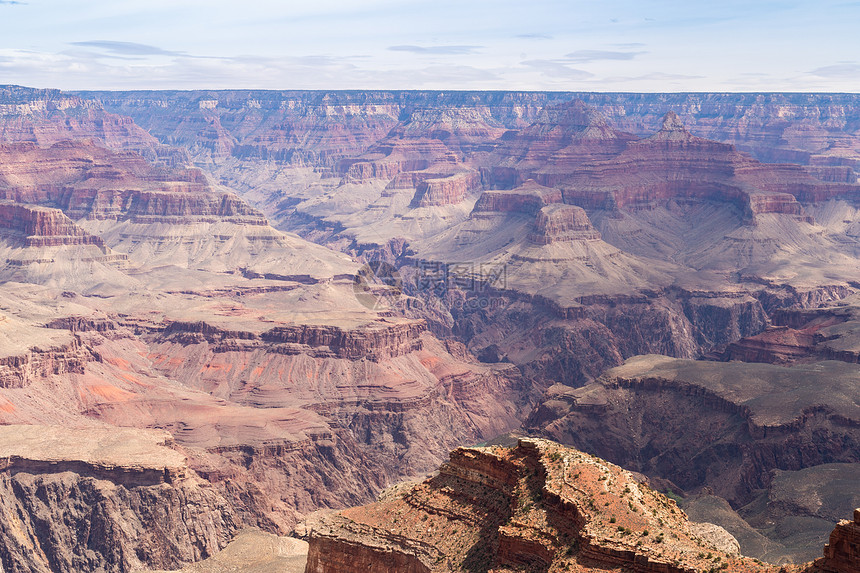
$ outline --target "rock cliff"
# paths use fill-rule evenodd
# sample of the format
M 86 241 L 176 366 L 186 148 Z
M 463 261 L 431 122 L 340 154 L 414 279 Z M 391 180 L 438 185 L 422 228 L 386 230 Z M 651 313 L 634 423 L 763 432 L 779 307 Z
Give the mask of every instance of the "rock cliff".
M 829 542 L 824 549 L 824 557 L 818 565 L 821 571 L 829 573 L 848 573 L 857 569 L 860 556 L 858 549 L 860 545 L 860 509 L 855 509 L 853 517 L 853 521 L 841 520 L 831 534 Z
M 620 568 L 645 572 L 730 571 L 778 571 L 779 567 L 766 565 L 723 548 L 718 533 L 731 539 L 720 527 L 691 523 L 674 503 L 638 480 L 633 474 L 593 456 L 540 440 L 521 440 L 516 448 L 463 448 L 453 451 L 449 462 L 433 478 L 392 493 L 372 505 L 346 510 L 310 526 L 307 573 L 366 571 L 509 571 L 525 569 L 545 571 L 585 571 Z
M 36 247 L 74 245 L 93 245 L 104 248 L 104 242 L 100 237 L 91 235 L 78 226 L 60 210 L 30 205 L 16 203 L 8 200 L 0 200 L 0 228 L 20 236 L 25 247 Z
M 193 169 L 178 170 L 154 167 L 137 154 L 128 152 L 113 152 L 91 141 L 63 141 L 46 148 L 30 143 L 0 145 L 0 192 L 4 199 L 58 208 L 74 219 L 127 219 L 149 221 L 160 219 L 178 221 L 185 219 L 203 220 L 232 219 L 248 224 L 265 224 L 263 217 L 233 194 L 211 190 L 202 173 Z
M 0 451 L 5 459 L 0 476 L 0 489 L 3 493 L 0 514 L 0 561 L 5 571 L 69 572 L 88 571 L 121 572 L 144 566 L 171 568 L 202 559 L 224 547 L 236 530 L 237 520 L 229 504 L 206 483 L 188 470 L 182 455 L 169 447 L 169 434 L 139 430 L 93 427 L 82 429 L 36 426 L 1 426 L 0 431 Z
M 630 359 L 624 365 L 608 371 L 594 383 L 575 390 L 556 387 L 542 407 L 534 412 L 527 425 L 541 434 L 596 453 L 632 469 L 670 480 L 683 490 L 696 491 L 706 486 L 739 507 L 753 500 L 756 491 L 769 487 L 773 469 L 794 470 L 830 462 L 857 463 L 852 444 L 858 439 L 855 430 L 851 379 L 856 375 L 856 365 L 830 361 L 788 367 L 760 364 L 703 362 L 649 356 Z
M 597 240 L 601 238 L 600 233 L 595 230 L 583 209 L 572 205 L 556 204 L 541 208 L 536 219 L 534 232 L 529 235 L 530 240 L 539 244 L 548 244 L 558 241 L 580 241 Z

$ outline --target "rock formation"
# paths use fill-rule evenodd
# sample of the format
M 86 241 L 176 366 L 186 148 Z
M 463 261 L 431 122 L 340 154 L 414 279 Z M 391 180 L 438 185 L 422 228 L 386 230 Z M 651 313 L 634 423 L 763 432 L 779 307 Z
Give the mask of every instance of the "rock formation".
M 623 366 L 610 370 L 594 383 L 576 390 L 557 387 L 542 408 L 534 413 L 528 424 L 545 435 L 601 455 L 632 469 L 669 479 L 682 489 L 694 491 L 706 485 L 723 497 L 740 506 L 752 500 L 754 490 L 768 487 L 773 469 L 793 470 L 829 462 L 856 462 L 852 447 L 842 447 L 858 440 L 847 421 L 857 418 L 850 406 L 853 392 L 850 381 L 856 374 L 856 365 L 830 361 L 787 367 L 759 364 L 702 362 L 647 356 L 630 359 Z M 625 404 L 640 404 L 630 411 Z M 671 411 L 659 405 L 672 403 Z M 604 428 L 598 434 L 588 428 Z M 754 378 L 755 385 L 743 382 Z
M 600 234 L 595 230 L 583 209 L 572 205 L 556 204 L 541 208 L 536 219 L 534 232 L 528 236 L 530 240 L 539 244 L 548 244 L 558 241 L 575 241 L 600 240 Z
M 188 469 L 183 455 L 171 448 L 172 439 L 168 434 L 142 430 L 96 427 L 79 431 L 58 426 L 0 426 L 0 454 L 5 459 L 0 476 L 0 487 L 3 493 L 0 514 L 0 561 L 5 571 L 71 572 L 84 571 L 126 571 L 143 566 L 171 568 L 202 559 L 224 547 L 236 530 L 237 519 L 229 504 L 206 483 Z
M 773 492 L 789 473 L 855 462 L 851 381 L 860 355 L 853 302 L 831 305 L 858 289 L 858 157 L 848 95 L 580 94 L 404 92 L 172 92 L 76 94 L 0 87 L 0 91 L 0 339 L 0 423 L 159 428 L 170 431 L 192 470 L 231 514 L 230 529 L 254 525 L 282 535 L 312 510 L 363 503 L 391 482 L 432 469 L 451 448 L 517 428 L 550 386 L 528 423 L 535 433 L 568 441 L 643 472 L 682 495 L 723 496 L 740 519 L 775 537 L 756 516 L 782 516 L 789 499 Z M 555 568 L 558 552 L 570 540 L 597 562 L 675 570 L 676 564 L 642 557 L 634 548 L 587 551 L 586 537 L 563 531 L 551 539 L 529 528 L 551 513 L 530 513 L 512 512 L 529 520 L 495 524 L 493 553 L 453 554 L 512 567 L 533 559 Z M 372 549 L 352 547 L 371 562 L 386 544 L 407 546 L 400 567 L 439 567 L 437 538 L 421 540 L 355 520 L 354 529 L 334 523 L 331 538 L 386 539 Z M 397 289 L 380 283 L 359 293 L 353 278 L 364 260 L 384 259 L 399 276 Z M 480 454 L 512 464 L 518 484 L 524 467 L 551 469 L 525 444 L 514 454 Z M 176 567 L 222 546 L 220 539 L 205 550 L 139 560 L 142 565 Z M 800 541 L 785 534 L 775 555 L 795 558 Z M 795 505 L 817 532 L 828 518 Z M 662 353 L 685 361 L 631 356 Z M 74 566 L 97 570 L 101 557 Z M 6 468 L 11 480 L 23 475 L 14 464 Z M 728 362 L 692 361 L 703 355 Z
M 633 474 L 593 456 L 541 440 L 521 440 L 516 448 L 462 448 L 454 451 L 438 474 L 419 484 L 392 493 L 372 505 L 346 510 L 311 525 L 307 573 L 366 571 L 507 571 L 524 569 L 546 571 L 585 571 L 619 568 L 648 572 L 718 571 L 775 571 L 779 569 L 741 556 L 721 539 L 732 537 L 715 525 L 690 523 L 676 504 L 639 481 Z
M 819 566 L 822 571 L 829 573 L 847 573 L 857 570 L 860 554 L 857 549 L 860 545 L 860 509 L 854 509 L 853 521 L 841 520 L 830 535 L 829 543 L 824 547 L 824 557 Z

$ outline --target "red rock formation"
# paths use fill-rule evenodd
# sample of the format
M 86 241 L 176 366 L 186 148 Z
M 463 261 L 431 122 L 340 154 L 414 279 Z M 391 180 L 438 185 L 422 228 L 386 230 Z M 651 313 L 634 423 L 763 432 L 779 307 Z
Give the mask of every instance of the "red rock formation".
M 490 158 L 489 180 L 493 187 L 512 188 L 532 177 L 543 185 L 552 187 L 558 176 L 549 176 L 548 173 L 569 173 L 582 163 L 610 158 L 621 152 L 634 137 L 611 128 L 603 116 L 580 101 L 576 100 L 567 104 L 548 107 L 531 126 L 517 133 L 512 133 L 502 138 L 502 143 Z
M 650 208 L 674 198 L 706 200 L 733 203 L 754 222 L 756 214 L 775 213 L 793 215 L 807 222 L 812 222 L 796 201 L 814 202 L 837 197 L 852 197 L 860 191 L 860 185 L 846 182 L 824 182 L 811 176 L 801 166 L 760 164 L 731 146 L 691 135 L 673 112 L 665 116 L 661 130 L 650 137 L 639 141 L 624 140 L 624 145 L 602 159 L 574 162 L 546 159 L 539 168 L 530 167 L 530 161 L 511 156 L 501 160 L 503 166 L 511 164 L 521 178 L 523 172 L 529 173 L 542 185 L 562 188 L 565 202 L 591 209 L 627 209 Z M 511 151 L 500 147 L 499 154 Z
M 0 444 L 5 462 L 0 473 L 0 557 L 4 570 L 15 571 L 74 573 L 81 571 L 126 571 L 147 568 L 173 568 L 202 559 L 225 546 L 238 527 L 237 517 L 225 499 L 187 468 L 182 454 L 171 449 L 160 433 L 136 429 L 78 428 L 17 425 L 2 427 Z
M 0 200 L 0 228 L 23 235 L 23 242 L 26 247 L 60 246 L 65 245 L 95 245 L 99 247 L 104 247 L 104 242 L 100 237 L 91 235 L 79 227 L 59 210 L 36 206 L 19 204 L 10 201 Z
M 463 202 L 471 192 L 480 187 L 481 179 L 479 172 L 471 171 L 472 172 L 458 173 L 442 178 L 435 178 L 427 179 L 418 184 L 415 194 L 409 207 L 423 207 L 453 205 Z
M 418 171 L 426 169 L 435 164 L 446 164 L 450 166 L 456 165 L 457 160 L 442 142 L 432 139 L 421 139 L 411 140 L 389 139 L 374 147 L 364 154 L 356 158 L 342 160 L 338 165 L 338 169 L 349 181 L 362 181 L 370 179 L 380 179 L 391 180 L 399 173 L 409 171 Z
M 77 340 L 73 339 L 70 343 L 53 347 L 39 348 L 32 348 L 23 353 L 0 357 L 0 388 L 26 388 L 32 384 L 37 383 L 54 374 L 77 373 L 83 373 L 86 363 L 94 359 L 92 353 Z
M 545 205 L 563 202 L 560 190 L 541 186 L 533 180 L 528 180 L 514 190 L 487 190 L 482 193 L 475 205 L 473 212 L 505 212 L 535 214 Z
M 40 146 L 46 147 L 62 141 L 74 139 L 97 139 L 110 148 L 120 150 L 134 150 L 153 162 L 160 162 L 172 165 L 183 165 L 189 162 L 184 150 L 162 144 L 130 118 L 107 112 L 97 101 L 52 90 L 33 90 L 7 86 L 0 88 L 0 141 L 13 143 L 22 142 L 33 142 Z
M 165 329 L 164 334 L 184 343 L 206 342 L 217 343 L 231 339 L 264 341 L 265 345 L 244 345 L 236 349 L 250 350 L 255 347 L 263 347 L 286 354 L 298 354 L 309 349 L 320 349 L 316 354 L 322 356 L 328 355 L 353 360 L 365 358 L 375 361 L 399 356 L 422 349 L 421 333 L 426 331 L 426 324 L 422 321 L 404 321 L 367 325 L 358 329 L 348 330 L 333 326 L 314 325 L 278 326 L 259 335 L 254 333 L 225 331 L 202 322 L 195 323 L 173 322 Z
M 544 245 L 560 241 L 578 241 L 599 240 L 601 236 L 599 232 L 595 230 L 583 209 L 572 205 L 556 204 L 544 207 L 538 212 L 534 231 L 527 237 L 533 242 Z
M 728 345 L 726 349 L 719 357 L 724 360 L 738 360 L 746 362 L 764 362 L 774 364 L 789 363 L 812 355 L 814 344 L 814 334 L 783 326 L 770 328 L 764 332 L 755 336 L 742 339 Z
M 849 351 L 843 353 L 833 352 L 830 345 L 839 345 L 842 337 L 851 332 L 850 324 L 853 320 L 850 308 L 825 308 L 811 310 L 781 309 L 775 312 L 772 317 L 772 326 L 756 336 L 742 338 L 729 344 L 724 351 L 712 357 L 721 360 L 740 360 L 746 362 L 761 362 L 780 364 L 811 360 L 812 358 L 842 360 L 857 363 L 857 354 Z M 835 334 L 827 334 L 829 327 L 845 325 L 834 329 Z
M 774 573 L 780 568 L 721 550 L 692 526 L 674 503 L 636 480 L 633 475 L 595 457 L 542 440 L 521 440 L 516 448 L 457 449 L 435 477 L 388 495 L 373 505 L 350 509 L 310 525 L 307 573 L 374 571 L 384 573 L 399 571 L 430 572 L 473 570 L 514 570 L 525 567 L 543 571 L 593 571 L 611 568 L 628 569 L 644 573 L 676 573 L 713 570 Z
M 267 223 L 259 213 L 233 194 L 213 191 L 200 171 L 195 169 L 167 169 L 152 166 L 137 154 L 129 152 L 112 152 L 90 141 L 70 142 L 56 143 L 49 148 L 42 148 L 30 143 L 0 145 L 0 197 L 12 201 L 58 207 L 73 218 L 108 219 L 129 219 L 142 222 L 158 220 L 175 222 L 228 220 L 262 226 Z
M 824 547 L 824 558 L 815 564 L 822 571 L 828 573 L 856 573 L 860 568 L 860 509 L 855 509 L 853 521 L 841 520 L 830 535 L 829 543 Z

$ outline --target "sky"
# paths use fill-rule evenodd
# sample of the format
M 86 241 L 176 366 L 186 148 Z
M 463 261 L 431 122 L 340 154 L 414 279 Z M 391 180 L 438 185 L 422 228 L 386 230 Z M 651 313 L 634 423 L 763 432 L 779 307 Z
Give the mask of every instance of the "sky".
M 71 90 L 130 89 L 436 89 L 672 92 L 677 91 L 771 91 L 860 92 L 860 1 L 720 0 L 351 0 L 260 1 L 194 0 L 0 0 L 0 83 Z

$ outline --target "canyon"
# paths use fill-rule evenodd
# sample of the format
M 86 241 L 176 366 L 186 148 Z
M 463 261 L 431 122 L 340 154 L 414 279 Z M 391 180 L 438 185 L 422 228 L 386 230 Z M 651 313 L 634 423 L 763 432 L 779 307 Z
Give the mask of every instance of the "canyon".
M 310 524 L 307 570 L 311 573 L 372 571 L 376 572 L 491 571 L 590 571 L 614 569 L 648 572 L 728 571 L 813 573 L 821 571 L 855 571 L 857 567 L 856 540 L 860 509 L 854 513 L 854 521 L 841 520 L 831 534 L 822 556 L 804 565 L 778 566 L 740 555 L 736 541 L 723 527 L 691 521 L 673 500 L 653 490 L 641 477 L 596 457 L 543 439 L 520 439 L 515 447 L 461 448 L 452 452 L 449 461 L 427 480 L 385 493 L 376 503 L 323 517 Z
M 0 372 L 0 430 L 62 426 L 72 432 L 153 431 L 178 461 L 178 474 L 119 461 L 93 466 L 86 453 L 52 439 L 64 454 L 46 461 L 14 452 L 3 472 L 11 497 L 0 526 L 12 540 L 0 554 L 4 569 L 68 571 L 237 567 L 260 547 L 268 562 L 310 571 L 371 570 L 393 558 L 397 570 L 585 570 L 598 564 L 653 570 L 777 570 L 756 560 L 836 571 L 851 570 L 843 550 L 854 529 L 833 523 L 854 511 L 860 500 L 838 493 L 856 484 L 856 328 L 860 269 L 857 96 L 849 94 L 594 94 L 513 92 L 64 92 L 0 86 Z M 88 512 L 102 515 L 99 546 L 86 546 L 73 527 L 45 532 L 44 518 L 63 510 L 34 492 L 82 499 L 63 524 Z M 645 496 L 640 516 L 611 488 L 603 492 L 625 529 L 598 524 L 608 512 L 588 510 L 578 488 L 598 488 L 599 471 Z M 664 556 L 625 544 L 642 530 L 659 531 L 653 516 L 686 533 Z M 183 540 L 170 547 L 136 530 L 146 504 Z M 451 461 L 422 485 L 401 486 L 367 507 L 387 486 L 433 471 L 453 451 Z M 588 468 L 571 491 L 558 461 Z M 511 450 L 455 449 L 488 441 L 520 444 Z M 10 516 L 24 513 L 44 520 L 18 531 Z M 282 536 L 302 534 L 311 544 L 305 551 Z M 831 530 L 830 557 L 816 560 Z M 681 508 L 706 526 L 690 529 Z M 677 496 L 675 506 L 654 489 Z

